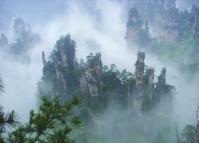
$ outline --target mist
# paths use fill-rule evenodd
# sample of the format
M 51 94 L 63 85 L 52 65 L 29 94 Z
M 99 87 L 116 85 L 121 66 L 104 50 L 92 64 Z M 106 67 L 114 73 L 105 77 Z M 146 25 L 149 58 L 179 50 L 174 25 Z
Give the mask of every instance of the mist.
M 21 16 L 30 26 L 33 32 L 38 34 L 40 38 L 40 42 L 35 43 L 33 47 L 27 52 L 29 58 L 29 62 L 25 63 L 15 59 L 10 53 L 0 48 L 0 74 L 3 79 L 5 86 L 5 90 L 0 97 L 0 103 L 4 108 L 5 111 L 15 110 L 23 122 L 27 120 L 31 109 L 37 109 L 39 97 L 37 95 L 37 84 L 42 76 L 42 67 L 41 52 L 44 50 L 48 58 L 57 40 L 62 35 L 70 34 L 73 40 L 75 40 L 77 45 L 76 52 L 79 61 L 82 57 L 84 60 L 90 52 L 101 52 L 103 64 L 108 65 L 115 64 L 119 70 L 126 69 L 132 72 L 135 70 L 134 65 L 137 57 L 137 53 L 140 48 L 136 44 L 129 49 L 126 43 L 125 38 L 126 26 L 128 10 L 126 8 L 126 3 L 118 0 L 90 0 L 76 0 L 70 1 L 59 0 L 41 1 L 37 0 L 33 1 L 19 0 L 0 0 L 0 33 L 6 34 L 10 42 L 11 43 L 15 42 L 16 35 L 14 35 L 13 30 L 14 19 Z M 170 84 L 175 86 L 177 93 L 174 97 L 174 106 L 171 111 L 170 118 L 173 125 L 176 121 L 181 129 L 188 122 L 195 124 L 196 120 L 196 114 L 195 112 L 199 101 L 198 97 L 199 93 L 198 87 L 199 83 L 199 78 L 196 74 L 191 76 L 189 73 L 182 73 L 178 68 L 178 63 L 162 61 L 155 55 L 146 50 L 146 64 L 153 67 L 155 70 L 155 76 L 159 75 L 161 68 L 166 66 L 167 70 L 167 80 Z M 105 134 L 108 136 L 106 141 L 112 140 L 118 135 L 114 133 L 114 129 L 111 124 L 115 122 L 115 125 L 122 120 L 126 123 L 117 125 L 124 127 L 130 125 L 133 121 L 130 120 L 130 111 L 124 111 L 120 109 L 112 107 L 105 112 L 98 120 L 99 124 L 99 133 L 108 123 L 109 127 Z M 186 9 L 190 9 L 192 4 L 198 4 L 197 0 L 187 1 L 178 0 L 176 6 L 183 10 Z M 146 117 L 141 117 L 141 120 L 146 121 L 145 126 L 152 121 L 144 120 L 147 117 L 153 121 L 151 115 L 142 115 Z M 126 113 L 120 121 L 113 121 L 118 118 L 118 115 L 125 112 Z M 168 105 L 161 104 L 154 112 L 160 108 L 160 109 Z M 129 135 L 124 131 L 120 131 L 121 135 Z M 126 131 L 129 132 L 133 132 L 135 131 L 131 128 Z M 175 136 L 170 138 L 173 142 Z M 161 122 L 158 128 L 163 125 Z M 133 116 L 131 120 L 135 120 Z
M 177 7 L 182 10 L 189 9 L 191 8 L 193 4 L 198 5 L 198 3 L 199 5 L 198 0 L 177 0 L 176 3 Z

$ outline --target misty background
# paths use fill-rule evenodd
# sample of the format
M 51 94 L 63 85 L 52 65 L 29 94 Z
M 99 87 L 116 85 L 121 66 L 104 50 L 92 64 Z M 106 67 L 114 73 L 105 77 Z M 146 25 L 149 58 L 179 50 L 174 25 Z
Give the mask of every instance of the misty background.
M 21 38 L 16 32 L 14 26 L 15 18 L 21 18 L 25 23 L 25 33 L 29 35 L 36 34 L 38 35 L 40 40 L 35 41 L 31 38 L 27 40 L 35 43 L 26 52 L 28 58 L 29 58 L 28 62 L 21 62 L 20 57 L 16 58 L 13 54 L 6 51 L 5 48 L 0 47 L 0 73 L 5 84 L 5 91 L 0 97 L 0 103 L 4 108 L 5 111 L 9 111 L 13 109 L 19 114 L 20 120 L 24 121 L 28 119 L 29 110 L 37 108 L 38 99 L 37 94 L 37 84 L 42 75 L 42 67 L 41 52 L 45 51 L 47 58 L 53 48 L 56 41 L 60 36 L 70 33 L 72 38 L 77 42 L 77 59 L 85 58 L 90 52 L 101 52 L 103 63 L 107 65 L 114 64 L 121 70 L 125 68 L 130 71 L 134 71 L 134 64 L 136 60 L 136 55 L 139 48 L 136 44 L 132 49 L 128 49 L 124 38 L 126 29 L 126 24 L 128 16 L 127 1 L 117 0 L 43 0 L 44 1 L 36 0 L 0 0 L 0 33 L 5 34 L 8 40 L 8 46 L 13 45 L 13 43 L 17 43 L 17 38 Z M 198 103 L 199 89 L 198 91 L 199 79 L 197 75 L 190 79 L 190 75 L 188 73 L 184 74 L 177 68 L 178 63 L 166 62 L 161 61 L 156 56 L 151 53 L 146 53 L 146 64 L 154 67 L 156 75 L 158 75 L 162 67 L 167 67 L 167 78 L 170 84 L 174 85 L 176 87 L 177 93 L 174 98 L 174 112 L 173 116 L 174 120 L 178 121 L 180 127 L 188 123 L 196 123 L 196 111 Z M 179 0 L 175 3 L 180 10 L 190 9 L 193 4 L 199 4 L 198 0 Z M 108 118 L 106 112 L 104 116 Z

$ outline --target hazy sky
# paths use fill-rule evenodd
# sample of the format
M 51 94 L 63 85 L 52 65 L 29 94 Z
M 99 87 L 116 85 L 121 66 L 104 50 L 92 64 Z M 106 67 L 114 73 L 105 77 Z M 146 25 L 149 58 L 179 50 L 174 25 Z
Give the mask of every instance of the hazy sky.
M 47 21 L 63 11 L 64 11 L 66 3 L 64 0 L 0 0 L 0 22 L 3 26 L 7 28 L 8 25 L 7 24 L 12 22 L 13 19 L 18 16 L 22 17 L 27 21 L 34 25 L 35 24 L 41 24 L 46 22 L 44 21 Z
M 189 10 L 191 8 L 193 4 L 198 5 L 199 5 L 199 0 L 177 0 L 176 4 L 177 2 L 177 7 L 178 7 L 184 10 L 184 9 L 188 8 Z
M 37 83 L 41 77 L 42 73 L 41 52 L 44 51 L 47 53 L 47 58 L 56 41 L 60 36 L 69 33 L 71 33 L 72 38 L 77 42 L 77 54 L 78 58 L 85 58 L 89 52 L 101 52 L 102 54 L 103 62 L 110 65 L 112 63 L 116 64 L 121 69 L 126 68 L 133 72 L 134 66 L 136 59 L 137 47 L 135 46 L 130 50 L 126 48 L 124 37 L 126 29 L 126 23 L 127 11 L 122 4 L 117 2 L 117 0 L 112 1 L 108 0 L 73 0 L 69 1 L 59 0 L 0 0 L 0 33 L 8 34 L 12 33 L 12 27 L 14 18 L 19 16 L 29 23 L 33 30 L 34 31 L 40 34 L 42 42 L 35 47 L 30 53 L 31 61 L 28 65 L 25 65 L 9 59 L 4 58 L 3 54 L 0 51 L 0 73 L 4 80 L 6 89 L 1 98 L 0 104 L 3 104 L 6 110 L 15 109 L 24 119 L 30 109 L 35 108 L 37 99 L 36 95 L 37 87 Z M 179 117 L 184 116 L 184 109 L 187 109 L 185 120 L 190 121 L 190 117 L 193 122 L 197 100 L 196 99 L 197 92 L 195 90 L 195 85 L 188 87 L 185 85 L 187 84 L 186 79 L 181 79 L 179 76 L 179 72 L 169 63 L 161 63 L 154 55 L 146 54 L 146 62 L 149 66 L 153 66 L 156 71 L 156 75 L 159 74 L 161 67 L 166 66 L 168 69 L 168 80 L 178 88 L 181 88 L 177 97 L 178 101 L 178 108 L 176 108 L 179 112 Z M 190 7 L 191 5 L 190 1 L 178 1 L 178 6 L 183 8 L 187 6 Z M 197 3 L 199 0 L 193 0 L 191 1 Z M 13 103 L 9 101 L 16 99 Z M 92 16 L 91 10 L 94 14 Z
M 11 22 L 12 19 L 17 16 L 21 16 L 25 18 L 28 21 L 34 24 L 37 23 L 44 23 L 46 19 L 47 21 L 58 14 L 62 13 L 62 12 L 66 11 L 68 3 L 76 1 L 78 1 L 79 4 L 83 4 L 84 6 L 88 6 L 85 8 L 90 8 L 92 7 L 92 3 L 96 1 L 94 0 L 80 0 L 82 1 L 74 0 L 0 0 L 0 26 L 2 26 L 2 23 L 5 27 L 7 24 L 7 22 Z M 192 4 L 198 4 L 199 2 L 198 0 L 177 0 L 177 6 L 184 9 L 185 8 L 190 8 Z M 125 0 L 121 1 L 123 2 L 127 1 Z M 115 1 L 117 0 L 112 0 Z

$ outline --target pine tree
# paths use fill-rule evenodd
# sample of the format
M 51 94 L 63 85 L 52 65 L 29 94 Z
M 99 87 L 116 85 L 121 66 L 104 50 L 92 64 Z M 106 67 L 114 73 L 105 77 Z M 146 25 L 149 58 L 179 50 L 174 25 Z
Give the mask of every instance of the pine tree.
M 17 117 L 14 111 L 12 111 L 9 113 L 4 113 L 2 109 L 0 111 L 0 143 L 4 143 L 3 135 L 5 132 L 7 127 L 15 127 L 18 123 L 16 119 Z M 4 91 L 4 87 L 2 79 L 0 77 L 0 93 Z
M 73 112 L 73 107 L 79 103 L 79 102 L 78 98 L 73 98 L 71 101 L 67 102 L 62 102 L 58 96 L 50 98 L 48 97 L 43 97 L 42 99 L 42 103 L 37 111 L 32 110 L 30 113 L 29 123 L 22 125 L 17 129 L 10 134 L 9 137 L 9 142 L 12 143 L 71 143 L 74 141 L 68 136 L 71 132 L 73 127 L 75 127 L 81 123 L 79 117 L 75 116 Z

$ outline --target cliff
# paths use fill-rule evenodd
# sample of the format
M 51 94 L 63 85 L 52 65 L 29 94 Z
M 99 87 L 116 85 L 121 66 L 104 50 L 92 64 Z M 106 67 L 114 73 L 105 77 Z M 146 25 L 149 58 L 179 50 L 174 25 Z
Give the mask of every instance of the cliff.
M 182 11 L 179 10 L 176 6 L 176 1 L 174 0 L 160 0 L 156 1 L 144 0 L 146 1 L 138 2 L 140 1 L 135 1 L 129 2 L 129 11 L 127 24 L 126 37 L 128 43 L 136 42 L 137 43 L 142 46 L 141 43 L 146 43 L 144 46 L 145 48 L 148 44 L 152 44 L 150 42 L 152 36 L 149 33 L 151 27 L 155 32 L 156 30 L 156 39 L 161 40 L 172 41 L 183 40 L 187 38 L 189 36 L 198 37 L 199 33 L 199 9 L 197 6 L 193 5 L 191 11 L 186 10 Z M 149 41 L 147 44 L 146 41 L 148 40 Z
M 17 60 L 21 62 L 27 62 L 30 60 L 29 55 L 30 50 L 34 48 L 40 41 L 41 40 L 39 34 L 35 33 L 31 30 L 31 28 L 28 23 L 27 23 L 21 18 L 16 18 L 14 21 L 13 27 L 13 31 L 12 35 L 14 40 L 13 41 L 9 41 L 5 34 L 1 34 L 0 39 L 0 49 L 5 52 L 12 56 L 8 56 L 14 58 L 14 60 Z
M 164 67 L 161 73 L 158 77 L 158 81 L 154 82 L 155 75 L 154 72 L 155 72 L 153 68 L 147 68 L 144 62 L 145 58 L 145 52 L 138 52 L 137 59 L 135 65 L 136 69 L 134 74 L 125 70 L 124 69 L 121 73 L 114 64 L 109 67 L 103 65 L 101 60 L 101 56 L 100 52 L 95 55 L 91 54 L 87 57 L 86 61 L 81 60 L 79 63 L 76 59 L 75 50 L 76 46 L 75 42 L 71 39 L 70 35 L 66 35 L 68 36 L 61 37 L 57 42 L 54 49 L 50 55 L 49 60 L 46 60 L 44 52 L 42 53 L 43 69 L 43 76 L 41 80 L 38 84 L 39 91 L 40 95 L 57 95 L 62 96 L 65 100 L 73 96 L 78 95 L 82 98 L 84 103 L 92 110 L 104 109 L 111 103 L 116 103 L 123 107 L 129 107 L 133 109 L 133 110 L 142 111 L 150 110 L 154 106 L 160 102 L 164 97 L 172 98 L 174 87 L 166 83 L 166 70 Z
M 195 36 L 199 36 L 199 7 L 198 7 L 194 5 L 193 4 L 191 11 L 191 28 L 192 32 Z

